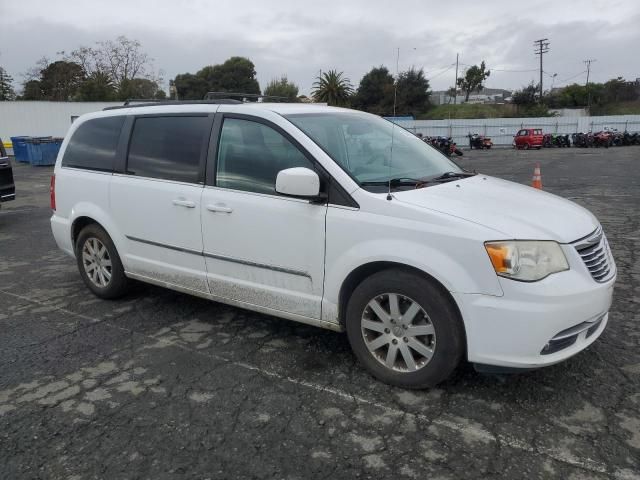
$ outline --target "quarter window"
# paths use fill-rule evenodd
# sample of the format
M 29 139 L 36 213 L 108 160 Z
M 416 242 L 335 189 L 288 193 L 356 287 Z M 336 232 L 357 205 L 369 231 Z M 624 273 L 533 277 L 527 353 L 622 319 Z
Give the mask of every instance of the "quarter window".
M 114 116 L 93 119 L 83 122 L 73 134 L 66 148 L 62 161 L 62 166 L 101 171 L 113 171 L 115 157 L 121 130 L 125 119 L 125 116 Z
M 216 186 L 245 191 L 272 194 L 276 194 L 275 183 L 278 172 L 284 169 L 296 167 L 304 167 L 313 169 L 313 165 L 289 140 L 272 128 L 257 122 L 240 119 L 226 118 L 223 124 L 219 145 L 217 162 L 216 181 Z
M 197 183 L 199 179 L 199 171 L 200 159 L 204 141 L 207 136 L 207 128 L 209 121 L 206 116 L 166 116 L 162 117 L 140 117 L 136 119 L 131 137 L 127 163 L 127 173 L 132 175 L 185 182 L 190 183 Z

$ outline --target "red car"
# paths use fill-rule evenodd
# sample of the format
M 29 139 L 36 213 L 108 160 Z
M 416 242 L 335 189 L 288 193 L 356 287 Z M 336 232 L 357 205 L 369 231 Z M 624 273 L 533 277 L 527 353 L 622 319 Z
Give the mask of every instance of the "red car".
M 536 128 L 524 128 L 519 131 L 514 138 L 514 147 L 520 149 L 520 148 L 527 149 L 532 148 L 541 149 L 543 142 L 543 134 L 542 129 Z

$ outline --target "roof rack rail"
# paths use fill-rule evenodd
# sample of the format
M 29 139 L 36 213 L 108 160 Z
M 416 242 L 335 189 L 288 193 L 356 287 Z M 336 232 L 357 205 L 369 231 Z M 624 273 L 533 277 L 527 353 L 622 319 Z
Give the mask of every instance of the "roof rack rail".
M 287 97 L 270 95 L 266 95 L 250 93 L 232 92 L 225 92 L 220 91 L 216 92 L 209 92 L 205 95 L 204 100 L 211 100 L 227 98 L 228 99 L 236 98 L 240 98 L 242 104 L 250 100 L 248 99 L 254 99 L 257 101 L 261 101 L 265 99 L 273 100 L 283 102 L 290 102 L 291 98 Z
M 123 105 L 106 107 L 102 110 L 112 110 L 128 108 L 134 108 L 152 106 L 179 105 L 217 104 L 242 104 L 242 101 L 231 99 L 224 99 L 211 100 L 169 100 L 147 99 L 129 99 L 125 101 Z

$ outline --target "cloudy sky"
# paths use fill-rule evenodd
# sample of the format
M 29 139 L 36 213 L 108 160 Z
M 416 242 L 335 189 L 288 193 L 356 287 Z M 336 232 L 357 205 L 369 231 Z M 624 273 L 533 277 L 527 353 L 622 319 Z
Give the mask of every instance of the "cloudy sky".
M 366 70 L 382 64 L 395 72 L 396 52 L 400 49 L 400 71 L 412 66 L 423 68 L 434 89 L 446 89 L 453 84 L 456 52 L 460 53 L 461 70 L 484 59 L 492 72 L 486 86 L 498 88 L 519 88 L 538 78 L 538 59 L 533 53 L 533 40 L 547 37 L 550 42 L 550 52 L 545 57 L 545 87 L 586 81 L 584 59 L 598 59 L 592 65 L 591 80 L 600 82 L 619 75 L 632 80 L 640 76 L 640 2 L 636 0 L 539 0 L 527 3 L 499 0 L 476 1 L 378 0 L 242 0 L 156 0 L 0 0 L 0 62 L 20 85 L 23 73 L 44 55 L 53 59 L 58 51 L 71 51 L 79 46 L 124 35 L 140 40 L 167 81 L 178 73 L 195 72 L 204 65 L 220 63 L 232 55 L 246 56 L 255 63 L 259 82 L 263 88 L 270 79 L 285 74 L 307 95 L 318 71 L 334 68 L 344 72 L 356 85 Z

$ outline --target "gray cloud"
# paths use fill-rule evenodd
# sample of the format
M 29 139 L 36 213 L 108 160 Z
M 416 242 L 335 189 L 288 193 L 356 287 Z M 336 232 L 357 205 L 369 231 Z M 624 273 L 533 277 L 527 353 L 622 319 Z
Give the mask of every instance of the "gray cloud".
M 425 69 L 434 89 L 445 89 L 453 83 L 453 64 L 456 52 L 461 54 L 462 69 L 483 59 L 493 71 L 487 85 L 494 87 L 517 88 L 538 78 L 536 61 L 532 41 L 545 36 L 551 41 L 551 52 L 545 56 L 545 84 L 550 85 L 550 75 L 557 72 L 556 85 L 562 80 L 584 82 L 584 58 L 598 58 L 592 69 L 592 79 L 599 82 L 618 75 L 628 78 L 640 77 L 640 69 L 634 49 L 640 42 L 640 5 L 635 1 L 558 2 L 542 0 L 531 11 L 514 7 L 513 1 L 499 0 L 479 9 L 474 1 L 455 2 L 455 7 L 437 6 L 416 0 L 399 2 L 363 1 L 341 2 L 333 0 L 312 3 L 283 0 L 274 4 L 250 0 L 240 3 L 226 1 L 209 2 L 202 0 L 164 2 L 112 0 L 108 2 L 69 0 L 55 9 L 46 0 L 24 0 L 0 7 L 0 62 L 20 83 L 21 75 L 43 55 L 53 58 L 61 50 L 70 51 L 77 47 L 123 34 L 140 40 L 167 80 L 179 73 L 196 71 L 204 65 L 218 63 L 233 55 L 246 56 L 253 59 L 262 87 L 272 78 L 284 74 L 300 85 L 302 93 L 308 93 L 318 71 L 333 68 L 344 71 L 354 84 L 372 67 L 383 64 L 395 71 L 396 47 L 400 47 L 400 70 L 413 66 Z

